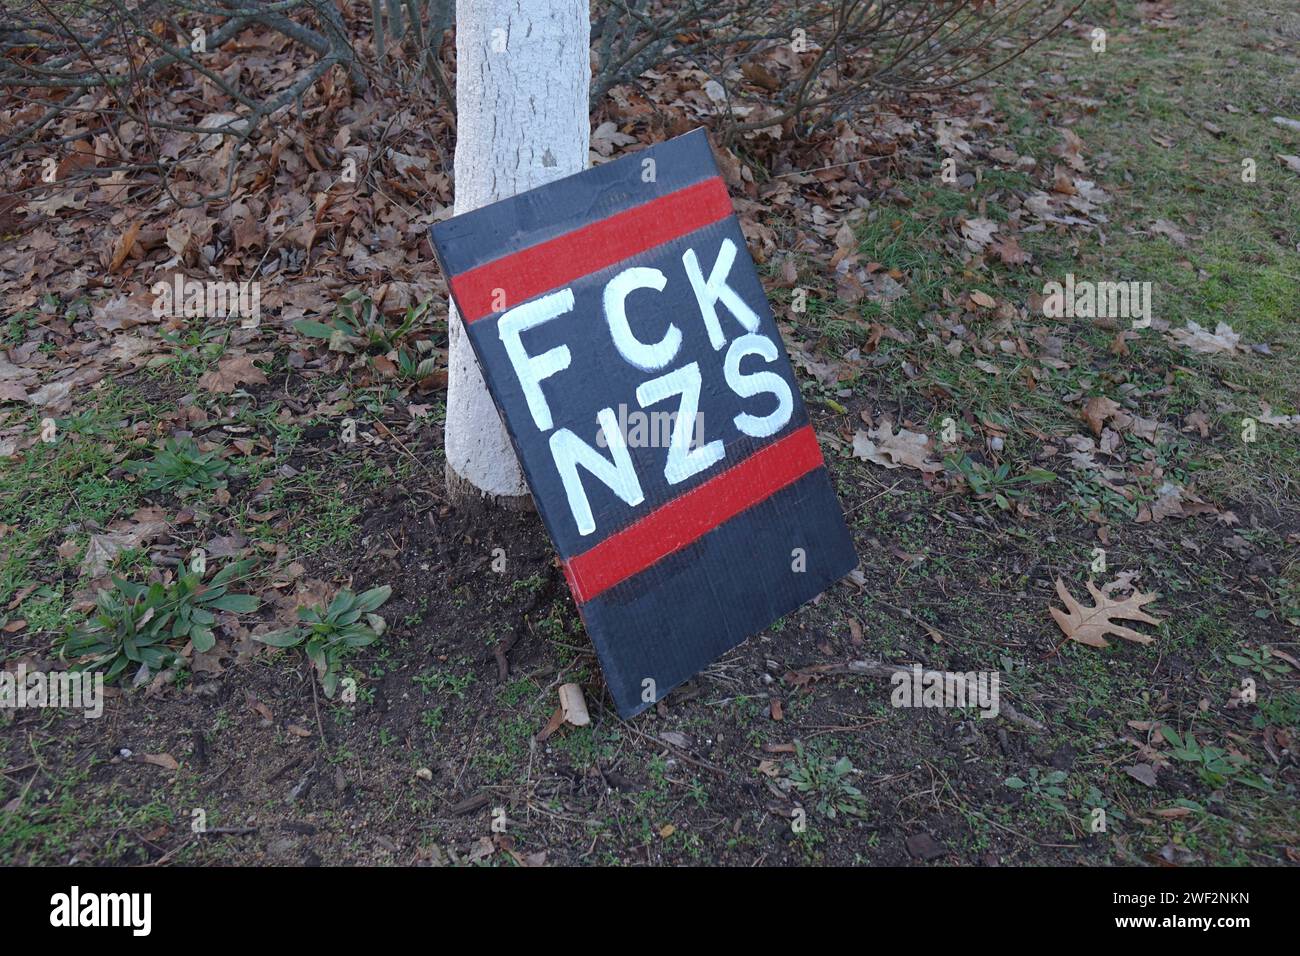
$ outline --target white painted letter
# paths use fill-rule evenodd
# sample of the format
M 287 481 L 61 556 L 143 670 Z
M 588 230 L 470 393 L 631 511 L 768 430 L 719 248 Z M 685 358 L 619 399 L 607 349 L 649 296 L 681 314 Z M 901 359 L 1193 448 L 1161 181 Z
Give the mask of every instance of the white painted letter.
M 683 256 L 683 262 L 694 291 L 713 348 L 719 351 L 726 343 L 726 338 L 722 332 L 716 310 L 717 303 L 721 302 L 750 333 L 755 332 L 759 326 L 759 318 L 734 289 L 727 285 L 727 278 L 736 254 L 736 245 L 729 239 L 724 239 L 707 282 L 703 278 L 694 249 L 688 249 Z
M 530 356 L 523 347 L 520 334 L 572 310 L 575 298 L 571 289 L 566 288 L 512 309 L 504 314 L 498 322 L 498 333 L 518 378 L 535 424 L 543 433 L 553 427 L 552 417 L 540 385 L 541 381 L 568 367 L 571 361 L 571 353 L 566 345 L 557 346 L 538 356 Z
M 595 521 L 577 467 L 582 465 L 630 506 L 636 506 L 645 500 L 622 433 L 612 408 L 606 408 L 598 412 L 597 419 L 612 453 L 612 461 L 608 460 L 568 429 L 563 427 L 551 435 L 549 442 L 552 455 L 562 479 L 568 501 L 580 534 L 587 535 L 596 530 Z
M 667 281 L 661 270 L 644 267 L 632 267 L 621 272 L 607 283 L 604 292 L 604 310 L 614 344 L 624 359 L 642 371 L 656 371 L 667 366 L 675 356 L 681 344 L 682 334 L 676 326 L 670 323 L 662 339 L 657 344 L 648 344 L 641 341 L 632 333 L 626 313 L 626 297 L 635 289 L 647 288 L 662 291 Z
M 736 339 L 729 348 L 724 361 L 724 373 L 727 384 L 739 397 L 746 398 L 767 392 L 776 395 L 778 403 L 776 409 L 767 416 L 759 417 L 743 412 L 735 416 L 734 423 L 741 432 L 752 437 L 766 437 L 772 435 L 789 421 L 793 408 L 792 396 L 788 383 L 776 373 L 767 371 L 744 374 L 739 370 L 742 359 L 751 354 L 758 354 L 770 363 L 778 357 L 777 346 L 769 339 L 759 334 L 747 334 Z
M 653 405 L 674 394 L 679 394 L 681 398 L 676 416 L 664 476 L 670 485 L 678 483 L 712 466 L 725 456 L 724 442 L 716 439 L 701 448 L 691 450 L 691 435 L 696 422 L 701 384 L 701 376 L 697 362 L 693 363 L 641 384 L 635 393 L 642 407 Z

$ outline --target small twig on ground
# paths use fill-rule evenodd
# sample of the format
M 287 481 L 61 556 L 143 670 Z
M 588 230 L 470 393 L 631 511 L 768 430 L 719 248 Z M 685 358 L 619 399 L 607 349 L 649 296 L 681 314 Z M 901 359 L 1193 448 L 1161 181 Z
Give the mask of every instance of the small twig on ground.
M 266 783 L 272 783 L 278 779 L 290 770 L 298 766 L 305 760 L 305 756 L 300 755 L 285 764 L 267 778 Z
M 309 661 L 308 673 L 312 691 L 315 717 L 322 746 L 328 745 L 328 741 L 326 737 L 320 712 L 315 675 Z
M 910 673 L 909 666 L 888 664 L 863 660 L 850 661 L 842 667 L 842 672 L 867 676 L 891 677 L 897 673 Z M 1020 713 L 1008 700 L 998 700 L 998 714 L 1034 732 L 1046 732 L 1047 727 L 1039 721 Z M 950 675 L 965 688 L 965 676 L 959 673 L 954 673 Z
M 165 865 L 177 854 L 195 842 L 196 837 L 192 837 L 185 841 L 164 854 L 156 860 L 143 865 L 146 867 L 156 867 Z
M 628 722 L 616 717 L 620 726 L 634 735 L 670 751 L 678 758 L 688 763 L 724 777 L 727 775 L 725 770 L 705 761 L 690 756 L 680 749 L 660 738 L 655 738 L 641 731 Z
M 485 790 L 477 793 L 470 797 L 463 800 L 449 808 L 448 813 L 452 816 L 459 816 L 480 809 L 488 804 L 491 800 L 491 794 Z

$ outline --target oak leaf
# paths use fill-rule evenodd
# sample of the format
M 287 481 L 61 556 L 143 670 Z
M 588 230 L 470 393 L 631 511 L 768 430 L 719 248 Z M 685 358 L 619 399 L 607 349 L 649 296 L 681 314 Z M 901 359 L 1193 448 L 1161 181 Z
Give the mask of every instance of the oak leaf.
M 1213 332 L 1203 328 L 1194 321 L 1188 320 L 1185 329 L 1169 329 L 1169 334 L 1177 343 L 1197 352 L 1204 353 L 1233 352 L 1239 348 L 1244 348 L 1240 342 L 1240 335 L 1234 331 L 1228 323 L 1219 322 Z
M 267 379 L 264 372 L 252 363 L 256 360 L 263 361 L 270 357 L 264 354 L 246 354 L 229 356 L 220 360 L 216 369 L 205 373 L 199 380 L 199 386 L 209 391 L 220 393 L 232 393 L 237 386 L 244 384 L 267 384 Z
M 1085 583 L 1096 604 L 1090 608 L 1083 605 L 1071 595 L 1061 579 L 1056 578 L 1056 589 L 1068 612 L 1051 605 L 1049 610 L 1066 637 L 1092 647 L 1106 647 L 1110 644 L 1105 638 L 1106 634 L 1143 644 L 1150 644 L 1155 639 L 1117 623 L 1117 619 L 1142 622 L 1157 625 L 1163 622 L 1141 610 L 1141 606 L 1157 599 L 1158 593 L 1143 594 L 1135 590 L 1130 596 L 1122 600 L 1113 598 L 1101 591 L 1090 580 Z
M 998 224 L 994 221 L 982 218 L 961 219 L 961 232 L 966 245 L 973 252 L 978 252 L 990 243 L 998 229 Z
M 1082 412 L 1082 417 L 1089 425 L 1095 435 L 1100 436 L 1105 422 L 1116 415 L 1121 409 L 1120 404 L 1111 399 L 1103 396 L 1097 396 L 1089 399 Z
M 882 417 L 880 425 L 869 431 L 858 430 L 855 434 L 853 444 L 853 453 L 855 457 L 866 460 L 890 469 L 894 469 L 905 466 L 914 468 L 928 474 L 936 473 L 942 470 L 942 464 L 930 457 L 934 444 L 932 439 L 927 435 L 901 428 L 895 433 L 889 417 Z
M 1020 247 L 1018 240 L 1013 234 L 991 245 L 991 251 L 998 255 L 1004 265 L 1020 265 L 1026 263 L 1030 255 Z

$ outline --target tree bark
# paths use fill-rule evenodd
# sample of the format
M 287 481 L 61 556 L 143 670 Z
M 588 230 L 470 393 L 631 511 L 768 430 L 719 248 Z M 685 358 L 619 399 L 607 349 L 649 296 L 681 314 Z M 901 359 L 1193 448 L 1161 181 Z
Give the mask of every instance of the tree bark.
M 589 145 L 590 29 L 588 0 L 457 0 L 456 19 L 458 133 L 454 161 L 455 214 L 460 214 L 586 169 Z M 528 492 L 515 453 L 484 383 L 460 317 L 452 305 L 449 317 L 449 375 L 445 439 L 447 485 L 451 500 L 461 503 L 480 501 L 527 508 Z

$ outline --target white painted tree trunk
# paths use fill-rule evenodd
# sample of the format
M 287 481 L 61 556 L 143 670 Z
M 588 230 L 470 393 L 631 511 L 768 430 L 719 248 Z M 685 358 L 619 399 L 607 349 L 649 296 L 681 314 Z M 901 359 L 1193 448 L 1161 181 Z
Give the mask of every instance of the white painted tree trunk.
M 590 26 L 588 0 L 457 0 L 456 23 L 457 73 L 457 137 L 454 168 L 455 214 L 460 214 L 582 170 L 587 166 L 589 143 Z M 528 494 L 513 448 L 487 391 L 463 325 L 453 305 L 449 318 L 449 376 L 445 438 L 448 489 L 454 501 L 469 498 L 518 499 Z

